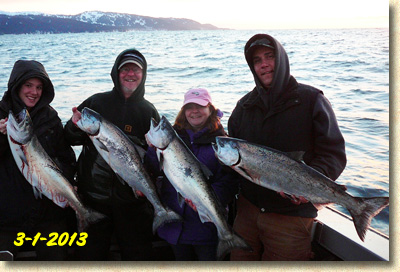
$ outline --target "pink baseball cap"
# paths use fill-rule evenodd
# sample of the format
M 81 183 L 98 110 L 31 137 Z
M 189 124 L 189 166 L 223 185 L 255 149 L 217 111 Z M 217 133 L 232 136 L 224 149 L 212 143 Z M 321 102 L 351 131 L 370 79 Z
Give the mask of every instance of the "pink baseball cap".
M 212 101 L 211 97 L 206 89 L 200 88 L 196 88 L 198 89 L 191 89 L 187 92 L 186 93 L 184 97 L 184 101 L 183 106 L 184 106 L 189 103 L 194 103 L 202 106 L 206 106 L 210 103 L 212 103 Z

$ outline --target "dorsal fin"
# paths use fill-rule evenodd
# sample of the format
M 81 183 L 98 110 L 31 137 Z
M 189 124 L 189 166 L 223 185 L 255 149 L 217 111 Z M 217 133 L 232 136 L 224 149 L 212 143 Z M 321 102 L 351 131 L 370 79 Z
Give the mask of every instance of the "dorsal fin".
M 304 163 L 303 159 L 305 152 L 303 151 L 295 151 L 293 152 L 285 152 L 286 155 L 294 160 L 299 162 Z

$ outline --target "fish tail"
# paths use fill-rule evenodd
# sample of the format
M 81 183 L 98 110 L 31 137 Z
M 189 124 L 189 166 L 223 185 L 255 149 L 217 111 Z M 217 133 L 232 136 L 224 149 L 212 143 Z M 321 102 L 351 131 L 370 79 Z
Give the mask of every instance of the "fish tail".
M 96 223 L 106 218 L 106 215 L 89 208 L 86 208 L 86 211 L 83 213 L 78 213 L 77 211 L 78 227 L 78 231 L 81 232 L 85 231 L 90 226 L 88 225 Z
M 232 234 L 231 239 L 222 239 L 220 238 L 218 243 L 217 250 L 217 260 L 223 260 L 223 259 L 232 249 L 237 248 L 248 251 L 253 251 L 252 247 L 248 245 L 248 244 L 243 238 L 236 234 L 236 233 L 232 232 Z
M 183 221 L 183 218 L 178 214 L 174 211 L 167 208 L 156 213 L 154 218 L 153 225 L 153 234 L 155 234 L 157 229 L 161 226 L 167 223 L 182 221 Z
M 370 225 L 372 218 L 381 212 L 385 207 L 389 205 L 389 197 L 381 197 L 365 198 L 358 197 L 354 198 L 359 202 L 359 205 L 349 207 L 348 209 L 353 219 L 354 224 L 358 235 L 362 241 L 364 241 L 365 235 L 367 230 Z

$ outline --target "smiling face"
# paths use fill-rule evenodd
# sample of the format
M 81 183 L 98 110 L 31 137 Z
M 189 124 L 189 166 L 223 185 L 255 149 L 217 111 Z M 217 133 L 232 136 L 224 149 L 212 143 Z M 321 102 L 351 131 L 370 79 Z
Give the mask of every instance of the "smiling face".
M 275 63 L 275 57 L 274 50 L 270 48 L 261 46 L 259 48 L 255 49 L 255 50 L 252 57 L 253 61 L 254 69 L 260 81 L 264 88 L 268 88 L 271 84 L 273 80 L 274 75 Z
M 128 63 L 121 67 L 119 71 L 119 79 L 121 87 L 122 90 L 125 97 L 125 98 L 129 98 L 137 88 L 141 82 L 142 81 L 143 73 L 142 69 L 137 65 L 132 63 Z
M 42 95 L 43 89 L 43 84 L 41 80 L 37 78 L 31 78 L 26 81 L 23 84 L 20 89 L 19 94 L 20 99 L 21 99 L 27 108 L 28 110 L 35 106 L 40 99 Z
M 186 105 L 185 106 L 185 116 L 188 122 L 192 127 L 194 131 L 198 131 L 202 129 L 205 126 L 208 119 L 211 114 L 211 111 L 208 105 L 206 106 L 202 106 L 195 103 L 190 103 Z

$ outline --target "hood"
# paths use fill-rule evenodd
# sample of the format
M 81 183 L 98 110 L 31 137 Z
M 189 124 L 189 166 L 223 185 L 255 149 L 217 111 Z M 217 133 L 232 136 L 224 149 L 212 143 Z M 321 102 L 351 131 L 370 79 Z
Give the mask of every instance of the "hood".
M 144 99 L 145 89 L 145 84 L 147 73 L 147 64 L 146 60 L 142 54 L 138 51 L 135 49 L 127 49 L 119 54 L 116 59 L 111 71 L 111 77 L 113 81 L 114 85 L 113 91 L 118 93 L 123 99 L 124 97 L 122 93 L 119 81 L 119 75 L 118 68 L 124 55 L 128 53 L 137 55 L 138 56 L 143 59 L 143 74 L 142 81 L 139 85 L 135 91 L 129 98 L 129 100 L 139 101 Z
M 31 78 L 38 78 L 42 80 L 43 84 L 43 90 L 42 95 L 38 103 L 29 112 L 32 118 L 40 109 L 47 106 L 53 101 L 55 94 L 53 85 L 43 65 L 39 62 L 32 60 L 18 60 L 14 65 L 9 80 L 8 84 L 8 88 L 4 95 L 2 99 L 3 105 L 6 104 L 12 109 L 14 113 L 18 113 L 26 107 L 20 98 L 18 93 L 23 83 L 27 80 Z
M 255 90 L 255 94 L 249 97 L 245 104 L 250 105 L 254 104 L 260 96 L 265 106 L 268 108 L 274 103 L 280 99 L 284 92 L 293 87 L 297 85 L 297 83 L 290 73 L 290 68 L 288 56 L 285 50 L 281 44 L 274 38 L 266 34 L 255 34 L 246 44 L 244 50 L 246 60 L 253 75 L 255 82 L 256 86 Z M 256 40 L 260 39 L 263 38 L 267 38 L 275 48 L 275 62 L 274 77 L 271 85 L 269 88 L 265 89 L 262 85 L 256 74 L 254 69 L 253 62 L 251 54 L 247 52 L 251 44 Z

